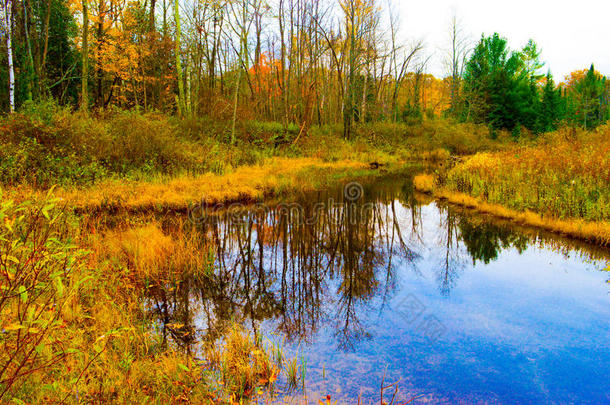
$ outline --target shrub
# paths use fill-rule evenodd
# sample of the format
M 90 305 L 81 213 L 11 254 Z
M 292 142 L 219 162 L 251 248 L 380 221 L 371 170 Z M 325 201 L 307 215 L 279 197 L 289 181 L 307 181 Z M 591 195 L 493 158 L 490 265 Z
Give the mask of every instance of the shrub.
M 40 204 L 25 203 L 16 204 L 9 200 L 0 202 L 0 290 L 0 363 L 0 403 L 10 399 L 22 385 L 35 374 L 55 373 L 68 356 L 77 351 L 64 329 L 66 316 L 82 281 L 74 277 L 83 265 L 86 252 L 63 240 L 66 226 L 62 212 L 55 208 L 56 200 L 48 199 Z
M 433 193 L 436 188 L 436 179 L 433 175 L 427 174 L 422 174 L 415 176 L 413 180 L 413 184 L 416 190 L 421 192 L 428 193 Z

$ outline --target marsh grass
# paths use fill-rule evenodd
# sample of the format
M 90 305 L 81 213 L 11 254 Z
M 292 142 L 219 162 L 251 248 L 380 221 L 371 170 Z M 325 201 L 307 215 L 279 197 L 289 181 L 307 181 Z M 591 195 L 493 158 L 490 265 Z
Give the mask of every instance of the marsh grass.
M 428 174 L 421 174 L 414 177 L 413 181 L 415 189 L 421 192 L 426 193 L 431 193 L 435 191 L 437 187 L 437 180 L 434 175 Z
M 92 115 L 85 115 L 57 105 L 52 102 L 28 103 L 18 112 L 0 118 L 0 183 L 13 187 L 24 185 L 37 189 L 45 189 L 57 184 L 67 188 L 73 187 L 80 188 L 111 180 L 146 182 L 157 182 L 180 177 L 198 176 L 206 173 L 229 174 L 239 167 L 256 165 L 274 158 L 314 158 L 324 162 L 351 160 L 368 164 L 372 162 L 388 164 L 411 159 L 437 160 L 446 158 L 448 154 L 464 154 L 505 148 L 512 144 L 508 136 L 492 140 L 486 127 L 439 119 L 425 120 L 414 125 L 382 122 L 356 126 L 353 140 L 347 141 L 342 138 L 342 129 L 339 125 L 314 126 L 297 139 L 300 128 L 295 125 L 284 126 L 276 122 L 243 121 L 239 123 L 237 141 L 232 145 L 226 138 L 229 122 L 214 121 L 206 117 L 179 119 L 152 112 L 144 113 L 112 109 L 99 111 Z
M 212 344 L 206 346 L 205 353 L 211 367 L 220 373 L 220 379 L 226 391 L 231 393 L 235 401 L 251 397 L 266 388 L 272 387 L 278 377 L 280 370 L 257 336 L 254 336 L 235 324 L 228 332 L 220 345 Z
M 519 211 L 530 210 L 539 213 L 543 218 L 567 219 L 578 219 L 604 222 L 610 220 L 610 127 L 603 127 L 592 133 L 581 133 L 573 138 L 567 139 L 558 134 L 537 146 L 520 148 L 505 152 L 477 154 L 451 170 L 447 176 L 446 187 L 450 190 L 481 198 L 490 203 L 497 204 Z
M 48 196 L 40 201 L 17 203 L 5 198 L 0 205 L 0 286 L 0 346 L 0 402 L 31 403 L 75 403 L 79 402 L 158 403 L 192 402 L 197 403 L 230 403 L 243 402 L 272 386 L 282 369 L 273 359 L 284 358 L 278 346 L 274 355 L 264 347 L 260 338 L 235 325 L 222 344 L 218 344 L 200 361 L 164 341 L 154 327 L 156 319 L 143 308 L 149 288 L 163 288 L 168 292 L 184 278 L 207 277 L 213 256 L 191 232 L 169 232 L 158 222 L 124 223 L 112 230 L 96 228 L 94 221 L 89 221 L 84 229 L 71 217 L 59 208 L 57 200 Z
M 535 145 L 517 147 L 504 151 L 479 153 L 460 162 L 447 172 L 434 175 L 424 174 L 414 177 L 414 187 L 421 192 L 434 194 L 453 203 L 521 223 L 604 245 L 610 244 L 610 126 L 603 126 L 592 132 L 562 130 L 540 138 Z
M 296 389 L 300 385 L 299 383 L 303 374 L 302 367 L 301 363 L 300 365 L 298 356 L 293 357 L 295 358 L 285 360 L 285 368 L 286 370 L 288 387 L 291 389 Z
M 55 193 L 67 205 L 80 213 L 116 212 L 186 211 L 190 205 L 204 202 L 209 205 L 237 202 L 245 203 L 259 201 L 274 196 L 279 196 L 295 192 L 308 191 L 338 183 L 345 179 L 363 176 L 378 176 L 385 173 L 379 170 L 369 169 L 368 164 L 352 161 L 326 162 L 310 158 L 275 158 L 258 165 L 241 167 L 223 175 L 209 173 L 199 176 L 181 176 L 171 179 L 154 182 L 108 180 L 87 188 L 74 189 L 58 188 Z M 44 194 L 42 191 L 24 187 L 10 189 L 11 196 L 19 201 Z

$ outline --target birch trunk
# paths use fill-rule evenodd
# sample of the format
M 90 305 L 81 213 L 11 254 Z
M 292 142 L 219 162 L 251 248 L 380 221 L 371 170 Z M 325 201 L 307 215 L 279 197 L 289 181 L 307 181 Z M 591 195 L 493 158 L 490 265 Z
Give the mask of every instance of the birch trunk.
M 15 76 L 13 60 L 12 41 L 12 0 L 7 0 L 5 4 L 5 14 L 7 30 L 7 54 L 8 58 L 9 78 L 9 99 L 10 113 L 14 112 L 15 108 Z

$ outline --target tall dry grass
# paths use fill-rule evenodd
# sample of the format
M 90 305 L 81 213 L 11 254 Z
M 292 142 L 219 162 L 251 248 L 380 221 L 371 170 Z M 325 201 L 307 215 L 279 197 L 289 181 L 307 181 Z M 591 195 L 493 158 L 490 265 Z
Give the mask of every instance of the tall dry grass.
M 425 120 L 416 124 L 378 122 L 356 125 L 354 139 L 343 140 L 341 127 L 336 125 L 312 126 L 303 134 L 296 125 L 285 126 L 276 122 L 243 121 L 239 123 L 236 144 L 229 143 L 230 122 L 214 121 L 206 117 L 180 119 L 156 113 L 144 113 L 112 109 L 87 115 L 47 102 L 38 104 L 28 103 L 20 112 L 0 118 L 0 184 L 13 187 L 26 184 L 34 188 L 48 188 L 56 184 L 66 187 L 84 187 L 111 179 L 143 181 L 152 181 L 182 176 L 194 176 L 206 173 L 224 174 L 242 166 L 255 165 L 274 157 L 302 158 L 309 157 L 328 162 L 347 160 L 369 163 L 373 162 L 385 164 L 420 158 L 424 155 L 433 160 L 446 158 L 447 154 L 468 154 L 483 150 L 497 150 L 510 144 L 508 135 L 492 141 L 486 127 L 440 119 Z
M 134 221 L 113 229 L 97 228 L 93 219 L 81 228 L 77 220 L 60 209 L 59 201 L 46 196 L 42 200 L 17 203 L 5 198 L 0 203 L 0 344 L 0 402 L 5 403 L 233 403 L 245 400 L 273 382 L 281 370 L 272 361 L 264 346 L 248 332 L 236 329 L 224 345 L 217 346 L 226 379 L 221 380 L 211 358 L 200 361 L 171 345 L 164 344 L 162 337 L 154 326 L 156 321 L 144 307 L 146 291 L 155 285 L 170 286 L 187 277 L 206 277 L 213 258 L 192 232 L 167 233 L 159 223 Z
M 415 177 L 414 186 L 419 191 L 433 194 L 454 203 L 510 220 L 603 245 L 610 245 L 610 126 L 604 126 L 593 132 L 575 132 L 570 129 L 544 135 L 535 146 L 519 147 L 500 152 L 476 154 L 441 175 L 420 175 Z
M 531 210 L 546 216 L 564 219 L 569 218 L 577 218 L 592 221 L 610 221 L 610 127 L 606 126 L 590 133 L 581 133 L 575 136 L 562 133 L 548 135 L 536 146 L 523 147 L 503 152 L 477 154 L 454 168 L 448 173 L 446 185 L 450 190 L 461 192 L 520 211 Z

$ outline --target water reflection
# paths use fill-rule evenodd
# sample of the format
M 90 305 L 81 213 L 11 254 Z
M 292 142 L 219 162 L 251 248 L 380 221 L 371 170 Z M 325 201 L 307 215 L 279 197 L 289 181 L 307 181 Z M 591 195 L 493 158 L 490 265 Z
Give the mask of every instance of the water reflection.
M 250 209 L 236 207 L 210 214 L 191 231 L 202 233 L 202 249 L 213 249 L 215 256 L 213 271 L 205 277 L 183 279 L 179 284 L 151 290 L 155 310 L 163 325 L 179 324 L 180 328 L 163 328 L 164 338 L 170 337 L 186 349 L 199 339 L 218 339 L 232 321 L 244 322 L 257 331 L 261 321 L 273 319 L 277 330 L 289 341 L 307 342 L 319 329 L 322 322 L 333 326 L 340 349 L 348 350 L 354 343 L 371 336 L 361 316 L 373 310 L 382 310 L 396 290 L 396 268 L 407 269 L 417 274 L 421 250 L 437 248 L 436 279 L 440 294 L 448 297 L 470 260 L 474 266 L 478 261 L 487 264 L 496 259 L 501 251 L 512 247 L 521 253 L 533 241 L 532 237 L 511 229 L 443 206 L 437 207 L 439 223 L 435 242 L 430 246 L 423 240 L 421 207 L 406 181 L 398 189 L 394 181 L 367 187 L 364 197 L 353 201 L 343 198 L 341 191 L 305 196 L 298 204 L 254 207 Z M 375 297 L 379 308 L 369 306 Z
M 342 190 L 307 195 L 297 200 L 300 208 L 288 205 L 251 209 L 221 210 L 196 223 L 189 231 L 201 235 L 201 251 L 192 254 L 210 255 L 214 263 L 205 275 L 152 289 L 150 293 L 150 307 L 159 319 L 165 343 L 172 342 L 187 351 L 196 350 L 194 343 L 219 339 L 233 321 L 243 323 L 253 330 L 276 334 L 294 346 L 321 345 L 319 336 L 330 336 L 324 343 L 326 349 L 330 340 L 337 352 L 351 352 L 379 333 L 380 320 L 393 311 L 392 300 L 403 293 L 401 281 L 425 279 L 429 271 L 433 274 L 438 296 L 449 299 L 465 274 L 478 266 L 493 263 L 505 252 L 511 251 L 520 255 L 532 246 L 539 245 L 566 255 L 582 254 L 586 257 L 607 258 L 607 252 L 567 243 L 556 238 L 493 222 L 451 207 L 429 203 L 420 203 L 409 181 L 390 179 L 365 187 L 363 198 L 355 200 L 345 199 Z M 394 327 L 386 322 L 383 327 Z

